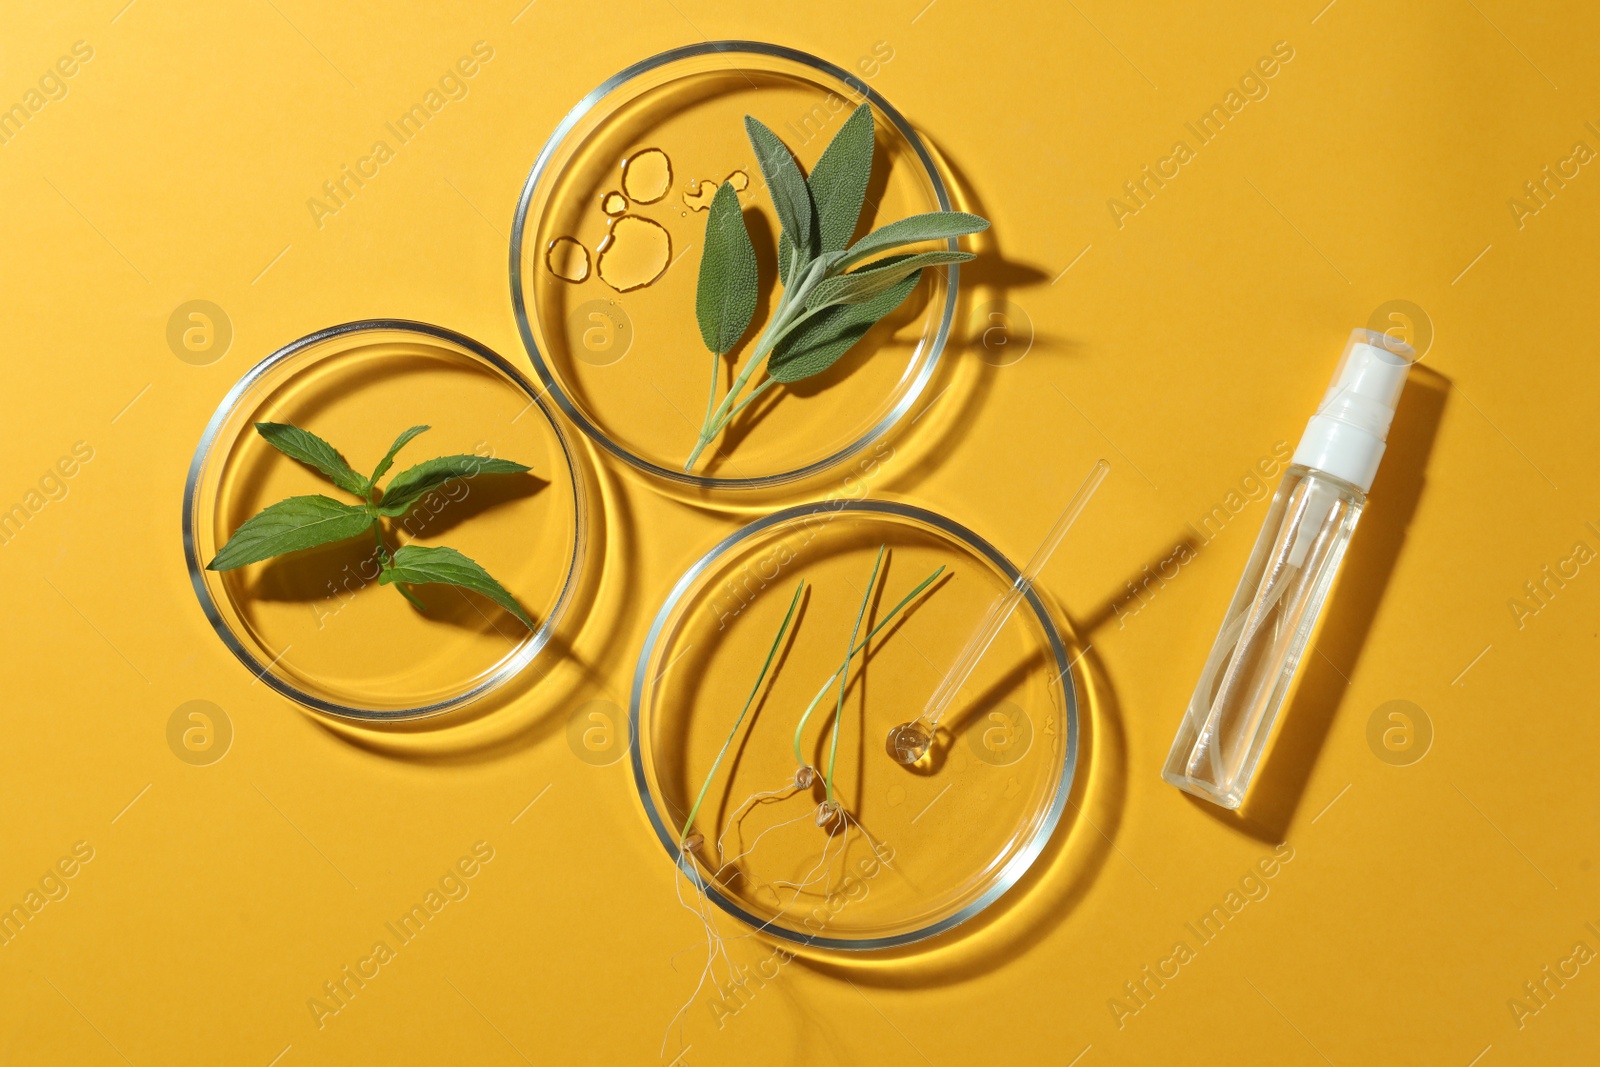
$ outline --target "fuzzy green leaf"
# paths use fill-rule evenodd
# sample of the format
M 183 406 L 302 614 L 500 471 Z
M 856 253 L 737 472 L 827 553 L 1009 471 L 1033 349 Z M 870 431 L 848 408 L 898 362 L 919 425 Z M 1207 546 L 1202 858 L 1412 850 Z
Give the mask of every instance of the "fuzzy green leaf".
M 798 245 L 801 264 L 808 262 L 818 252 L 811 196 L 805 180 L 791 152 L 771 130 L 752 116 L 745 115 L 745 126 L 760 168 L 777 212 L 782 230 L 790 236 L 791 247 Z
M 795 382 L 826 371 L 863 337 L 876 323 L 899 307 L 920 281 L 920 272 L 913 271 L 892 287 L 863 303 L 835 305 L 817 313 L 784 338 L 768 360 L 767 373 L 780 382 Z
M 758 283 L 756 255 L 743 216 L 736 190 L 725 181 L 718 189 L 709 210 L 696 296 L 696 313 L 703 341 L 712 352 L 720 356 L 731 350 L 748 329 L 758 301 Z
M 396 550 L 390 566 L 379 574 L 379 583 L 385 585 L 398 581 L 408 584 L 447 584 L 471 590 L 487 597 L 513 615 L 531 630 L 537 629 L 534 623 L 512 595 L 478 564 L 455 549 L 443 546 L 429 547 L 407 544 Z
M 907 275 L 928 266 L 966 261 L 975 257 L 970 253 L 945 250 L 887 257 L 852 272 L 827 278 L 817 284 L 807 299 L 807 308 L 819 308 L 831 305 L 863 303 L 892 288 Z
M 215 571 L 225 571 L 286 553 L 346 539 L 368 531 L 375 520 L 365 507 L 347 504 L 323 495 L 291 497 L 270 506 L 241 524 L 206 568 Z
M 285 454 L 317 470 L 340 488 L 364 498 L 368 490 L 368 483 L 353 470 L 341 454 L 328 442 L 315 434 L 292 425 L 264 422 L 255 424 L 256 431 L 274 447 Z
M 850 247 L 842 265 L 847 267 L 881 251 L 908 244 L 929 240 L 943 240 L 983 231 L 989 227 L 989 222 L 978 216 L 962 212 L 941 211 L 915 215 L 886 225 L 870 233 Z
M 417 435 L 431 428 L 427 425 L 418 425 L 410 428 L 405 431 L 397 438 L 376 468 L 368 481 L 369 486 L 374 485 L 390 469 L 399 450 Z
M 858 223 L 873 167 L 874 143 L 874 121 L 870 105 L 863 103 L 847 119 L 824 150 L 807 179 L 815 214 L 819 247 L 822 252 L 846 249 Z M 788 257 L 788 235 L 780 234 L 779 249 L 780 272 L 785 270 Z
M 455 455 L 428 460 L 407 469 L 394 477 L 384 491 L 379 510 L 384 516 L 396 517 L 405 513 L 421 498 L 454 479 L 469 479 L 481 474 L 522 473 L 531 470 L 528 466 L 505 460 L 474 455 Z

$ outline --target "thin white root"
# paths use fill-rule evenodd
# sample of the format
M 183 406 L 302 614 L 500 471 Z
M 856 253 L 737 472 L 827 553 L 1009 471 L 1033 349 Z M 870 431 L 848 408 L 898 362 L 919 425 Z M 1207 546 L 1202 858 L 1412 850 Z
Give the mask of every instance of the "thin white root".
M 718 838 L 716 848 L 719 861 L 724 854 L 725 840 L 728 834 L 738 827 L 749 813 L 746 809 L 751 809 L 756 805 L 767 802 L 778 803 L 789 798 L 799 791 L 798 787 L 791 783 L 777 789 L 756 792 L 747 797 L 735 810 L 723 832 Z

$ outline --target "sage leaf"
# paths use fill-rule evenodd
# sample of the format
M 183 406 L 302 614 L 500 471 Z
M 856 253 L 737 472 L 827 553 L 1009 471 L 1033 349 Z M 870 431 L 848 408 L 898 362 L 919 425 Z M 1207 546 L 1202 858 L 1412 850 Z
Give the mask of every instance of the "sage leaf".
M 800 264 L 808 263 L 817 253 L 817 246 L 811 197 L 806 181 L 790 151 L 771 130 L 754 117 L 745 115 L 746 130 L 779 218 L 782 231 L 790 235 L 791 249 L 797 250 Z
M 454 455 L 424 461 L 396 475 L 385 488 L 378 510 L 385 517 L 398 517 L 411 509 L 421 498 L 452 480 L 472 478 L 480 474 L 521 473 L 529 471 L 530 467 L 510 461 L 474 455 Z
M 369 487 L 367 481 L 355 472 L 341 454 L 328 442 L 317 435 L 292 425 L 266 422 L 255 424 L 255 429 L 268 443 L 285 454 L 317 470 L 340 488 L 359 496 L 365 496 Z
M 783 383 L 797 382 L 828 370 L 878 322 L 899 307 L 920 281 L 920 272 L 914 271 L 889 288 L 864 303 L 837 304 L 815 314 L 786 336 L 769 358 L 767 369 L 769 376 Z
M 858 223 L 873 168 L 874 142 L 874 121 L 870 104 L 862 103 L 846 120 L 824 150 L 806 180 L 815 212 L 820 252 L 843 250 L 848 245 Z M 780 234 L 779 247 L 780 271 L 789 259 L 787 232 Z
M 907 275 L 928 266 L 966 261 L 974 258 L 973 254 L 959 251 L 941 250 L 885 258 L 849 273 L 826 278 L 815 286 L 806 301 L 809 310 L 837 304 L 852 304 L 866 302 L 893 287 Z
M 390 565 L 379 574 L 379 584 L 388 585 L 397 581 L 409 584 L 447 584 L 471 590 L 489 598 L 514 616 L 531 630 L 537 629 L 534 622 L 510 593 L 476 562 L 453 548 L 442 546 L 428 547 L 408 544 L 396 549 Z
M 346 539 L 368 531 L 376 519 L 364 506 L 347 504 L 323 495 L 290 497 L 270 506 L 241 524 L 206 568 L 215 571 L 226 571 L 290 552 Z
M 696 313 L 702 338 L 708 349 L 719 356 L 733 348 L 749 327 L 759 296 L 756 257 L 735 188 L 725 181 L 718 189 L 709 209 L 696 295 Z
M 982 231 L 988 228 L 990 222 L 978 216 L 962 212 L 940 211 L 915 215 L 886 225 L 870 233 L 850 247 L 841 266 L 847 267 L 881 251 L 908 244 L 929 240 L 944 240 Z
M 403 432 L 393 443 L 368 480 L 368 487 L 376 485 L 377 481 L 390 469 L 399 450 L 417 435 L 431 428 L 427 425 L 418 425 L 410 428 Z

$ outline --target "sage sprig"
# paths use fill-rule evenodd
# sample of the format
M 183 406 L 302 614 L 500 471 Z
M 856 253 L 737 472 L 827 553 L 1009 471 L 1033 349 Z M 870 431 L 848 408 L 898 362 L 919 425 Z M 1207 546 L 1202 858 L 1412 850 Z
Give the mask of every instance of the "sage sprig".
M 861 216 L 874 159 L 874 122 L 870 105 L 862 104 L 848 117 L 806 177 L 790 151 L 770 129 L 747 114 L 745 128 L 779 219 L 778 268 L 784 288 L 750 357 L 719 404 L 716 397 L 722 359 L 749 330 L 759 294 L 755 252 L 734 187 L 726 182 L 718 189 L 708 213 L 696 299 L 696 313 L 702 338 L 714 358 L 706 414 L 684 471 L 692 470 L 701 454 L 741 411 L 775 383 L 795 383 L 828 370 L 876 324 L 902 304 L 919 282 L 924 268 L 971 260 L 971 253 L 949 249 L 890 255 L 865 263 L 873 255 L 931 240 L 946 240 L 982 231 L 990 224 L 974 214 L 943 211 L 915 215 L 886 225 L 849 244 Z
M 332 444 L 317 435 L 291 424 L 255 423 L 255 429 L 271 446 L 317 471 L 336 486 L 361 500 L 354 505 L 323 495 L 294 496 L 271 505 L 241 524 L 206 567 L 212 571 L 227 571 L 281 555 L 372 533 L 380 565 L 379 585 L 392 585 L 420 610 L 424 605 L 405 587 L 422 584 L 446 584 L 474 591 L 490 599 L 531 629 L 537 628 L 515 598 L 478 564 L 452 547 L 404 544 L 391 553 L 385 540 L 382 520 L 399 518 L 413 509 L 423 498 L 451 481 L 486 474 L 525 473 L 532 468 L 509 460 L 473 455 L 454 455 L 427 460 L 398 473 L 381 490 L 377 482 L 390 470 L 400 449 L 430 426 L 413 426 L 400 434 L 368 478 L 358 474 Z

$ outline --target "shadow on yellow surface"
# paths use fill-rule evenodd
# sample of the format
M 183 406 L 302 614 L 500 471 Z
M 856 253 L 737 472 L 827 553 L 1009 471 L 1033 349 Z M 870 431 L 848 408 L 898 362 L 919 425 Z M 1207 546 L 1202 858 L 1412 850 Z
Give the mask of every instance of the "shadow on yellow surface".
M 1377 611 L 1402 550 L 1426 484 L 1426 468 L 1447 402 L 1451 380 L 1429 367 L 1418 365 L 1413 369 L 1394 418 L 1383 463 L 1320 628 L 1314 635 L 1314 650 L 1343 677 L 1318 680 L 1302 676 L 1283 711 L 1281 724 L 1243 807 L 1236 813 L 1184 794 L 1209 815 L 1267 844 L 1284 842 L 1315 764 L 1359 661 Z M 1303 661 L 1302 670 L 1314 669 L 1314 661 Z

